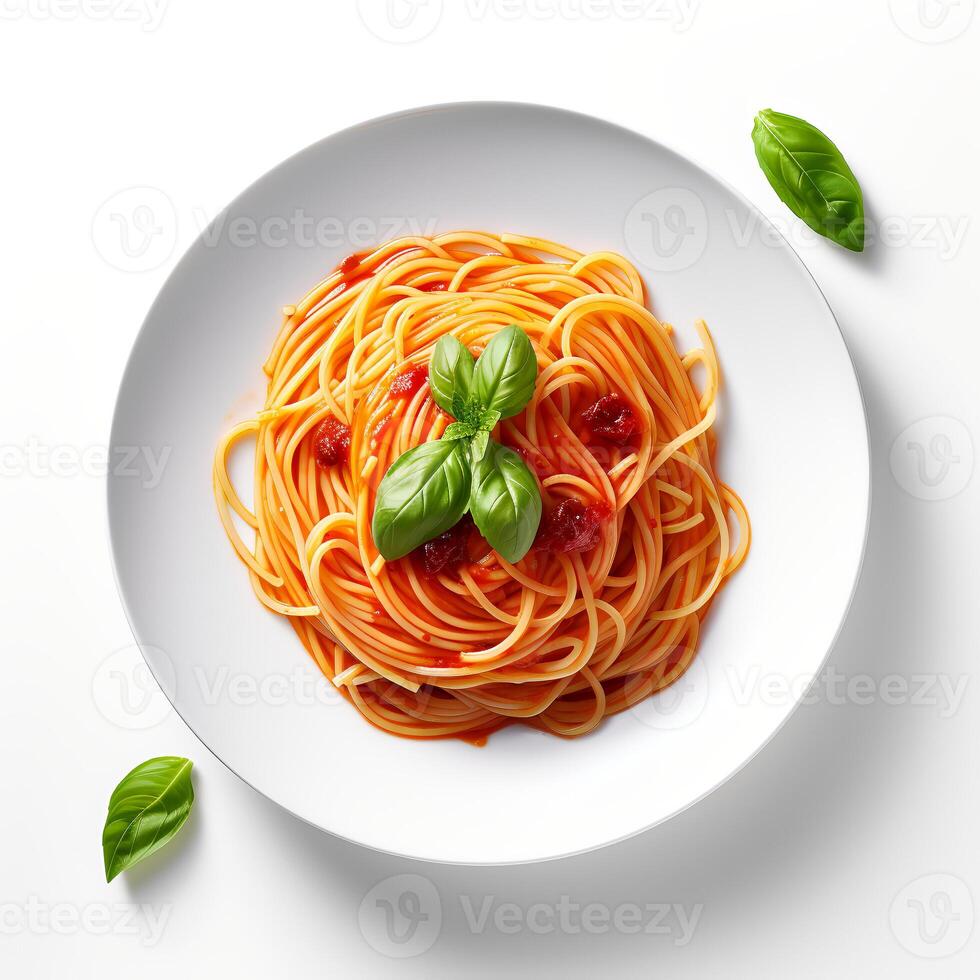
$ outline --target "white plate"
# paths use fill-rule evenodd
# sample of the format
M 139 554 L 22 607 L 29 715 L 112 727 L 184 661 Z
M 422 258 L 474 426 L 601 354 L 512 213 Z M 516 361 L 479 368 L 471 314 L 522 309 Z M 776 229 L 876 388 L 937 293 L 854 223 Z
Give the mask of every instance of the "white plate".
M 745 764 L 782 725 L 822 666 L 845 616 L 863 555 L 870 492 L 866 420 L 852 364 L 831 311 L 799 258 L 745 199 L 691 162 L 641 135 L 580 114 L 518 104 L 458 104 L 417 110 L 376 120 L 329 137 L 286 161 L 246 190 L 179 263 L 147 317 L 124 374 L 115 415 L 111 445 L 171 452 L 159 484 L 127 467 L 110 478 L 108 498 L 112 545 L 122 599 L 148 663 L 185 721 L 220 759 L 249 784 L 305 820 L 350 840 L 405 856 L 465 863 L 522 862 L 565 855 L 616 841 L 664 820 L 710 792 Z M 288 624 L 261 608 L 220 527 L 211 494 L 211 456 L 220 432 L 261 405 L 261 367 L 279 323 L 279 313 L 349 252 L 412 227 L 425 231 L 471 228 L 528 233 L 589 250 L 612 249 L 631 257 L 647 280 L 654 310 L 690 340 L 695 317 L 708 320 L 724 371 L 719 472 L 744 498 L 754 525 L 753 551 L 709 615 L 698 660 L 680 684 L 573 742 L 516 726 L 493 736 L 482 750 L 458 741 L 406 741 L 373 729 L 323 681 Z

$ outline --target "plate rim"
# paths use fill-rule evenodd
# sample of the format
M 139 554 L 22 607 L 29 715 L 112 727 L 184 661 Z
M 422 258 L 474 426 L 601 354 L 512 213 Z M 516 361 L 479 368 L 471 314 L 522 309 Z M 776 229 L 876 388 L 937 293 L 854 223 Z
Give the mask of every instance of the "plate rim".
M 696 159 L 643 132 L 599 116 L 545 103 L 513 100 L 462 100 L 414 106 L 372 117 L 334 131 L 296 150 L 262 173 L 240 190 L 189 243 L 157 290 L 132 341 L 118 384 L 113 405 L 109 442 L 110 449 L 115 443 L 122 407 L 123 392 L 141 342 L 164 292 L 204 237 L 256 185 L 320 145 L 367 128 L 420 115 L 448 110 L 475 111 L 493 108 L 554 113 L 613 128 L 640 139 L 684 162 L 722 187 L 753 214 L 802 270 L 826 309 L 841 341 L 855 384 L 864 425 L 864 462 L 860 489 L 864 499 L 864 522 L 861 544 L 848 595 L 834 633 L 812 677 L 781 720 L 762 742 L 727 774 L 684 805 L 618 837 L 560 853 L 520 859 L 479 861 L 452 859 L 401 852 L 356 839 L 327 828 L 296 811 L 263 791 L 224 760 L 186 719 L 143 651 L 152 645 L 140 638 L 120 575 L 119 542 L 112 515 L 113 475 L 107 471 L 104 505 L 113 580 L 126 620 L 144 662 L 183 725 L 222 766 L 260 795 L 295 818 L 321 832 L 354 845 L 402 859 L 441 865 L 467 867 L 502 867 L 544 863 L 585 854 L 627 841 L 677 817 L 719 789 L 749 765 L 787 725 L 818 681 L 838 641 L 852 609 L 866 559 L 873 495 L 870 423 L 864 391 L 854 358 L 833 308 L 815 276 L 794 247 L 766 214 L 735 186 Z

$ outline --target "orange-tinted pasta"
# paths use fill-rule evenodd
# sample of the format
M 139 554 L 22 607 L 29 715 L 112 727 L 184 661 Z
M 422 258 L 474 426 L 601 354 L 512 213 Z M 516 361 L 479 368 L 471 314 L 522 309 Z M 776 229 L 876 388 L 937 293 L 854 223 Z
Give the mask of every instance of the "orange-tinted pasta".
M 318 666 L 372 724 L 403 736 L 481 738 L 507 724 L 519 721 L 562 736 L 577 736 L 678 679 L 695 657 L 701 623 L 720 586 L 747 555 L 750 526 L 741 500 L 714 474 L 714 433 L 720 369 L 705 324 L 697 324 L 704 347 L 681 355 L 670 330 L 647 309 L 642 279 L 630 263 L 611 251 L 584 255 L 558 244 L 522 236 L 463 232 L 396 240 L 349 259 L 290 308 L 266 364 L 268 390 L 264 409 L 229 432 L 217 447 L 213 483 L 223 523 L 262 603 L 290 622 Z M 439 575 L 426 575 L 412 556 L 387 563 L 376 551 L 370 528 L 377 486 L 388 467 L 407 449 L 440 436 L 451 419 L 434 404 L 425 383 L 398 399 L 389 391 L 394 378 L 427 363 L 437 339 L 450 331 L 475 354 L 510 322 L 518 324 L 534 343 L 539 370 L 535 395 L 522 413 L 499 423 L 493 437 L 521 453 L 538 478 L 546 516 L 565 497 L 608 507 L 595 548 L 565 553 L 534 548 L 514 566 L 492 553 Z M 590 436 L 581 425 L 583 410 L 611 392 L 624 397 L 640 421 L 638 437 L 623 447 Z M 233 487 L 226 468 L 232 446 L 247 437 L 255 440 L 254 505 L 247 509 Z M 313 434 L 327 417 L 350 426 L 349 462 L 318 466 Z M 242 521 L 254 534 L 254 543 L 238 533 Z

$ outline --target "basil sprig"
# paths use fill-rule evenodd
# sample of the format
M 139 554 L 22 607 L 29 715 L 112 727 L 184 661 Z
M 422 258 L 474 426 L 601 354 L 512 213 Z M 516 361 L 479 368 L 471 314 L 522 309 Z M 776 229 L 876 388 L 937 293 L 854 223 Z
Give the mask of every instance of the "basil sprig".
M 429 366 L 429 386 L 435 402 L 455 419 L 446 429 L 440 441 L 425 443 L 401 455 L 386 473 L 379 486 L 371 530 L 379 553 L 388 560 L 400 558 L 452 527 L 469 510 L 480 533 L 504 559 L 512 563 L 521 560 L 532 545 L 541 517 L 541 498 L 536 479 L 518 454 L 492 441 L 489 435 L 500 419 L 518 414 L 533 396 L 537 374 L 537 361 L 533 346 L 523 330 L 514 323 L 494 336 L 477 361 L 457 338 L 446 335 L 436 345 Z
M 192 761 L 181 757 L 158 757 L 143 762 L 127 774 L 112 793 L 102 837 L 106 881 L 110 881 L 122 871 L 137 863 L 164 845 L 176 835 L 186 820 L 194 801 L 191 773 Z
M 766 109 L 759 112 L 754 121 L 752 137 L 759 165 L 781 200 L 815 232 L 849 249 L 859 252 L 864 249 L 865 231 L 863 197 L 859 183 L 838 148 L 823 132 L 800 118 Z

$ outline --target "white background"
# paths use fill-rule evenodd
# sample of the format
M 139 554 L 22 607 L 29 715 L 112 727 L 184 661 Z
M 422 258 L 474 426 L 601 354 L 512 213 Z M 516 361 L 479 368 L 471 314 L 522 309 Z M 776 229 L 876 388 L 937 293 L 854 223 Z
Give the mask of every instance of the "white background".
M 977 480 L 970 480 L 980 409 L 977 398 L 980 139 L 975 125 L 980 36 L 973 0 L 830 2 L 579 0 L 427 0 L 398 29 L 381 0 L 316 4 L 126 0 L 1 0 L 0 41 L 5 146 L 0 159 L 4 379 L 0 396 L 3 648 L 0 727 L 5 762 L 0 805 L 0 970 L 9 977 L 272 975 L 803 977 L 976 977 L 980 960 L 973 902 L 980 900 L 977 649 Z M 874 503 L 864 576 L 823 683 L 766 750 L 729 784 L 669 823 L 616 847 L 547 865 L 490 869 L 421 865 L 347 845 L 300 823 L 238 781 L 199 744 L 145 679 L 117 598 L 104 534 L 104 451 L 118 378 L 145 311 L 180 253 L 230 198 L 286 155 L 347 124 L 417 104 L 484 98 L 540 101 L 597 114 L 665 141 L 729 180 L 772 217 L 808 263 L 840 320 L 864 389 L 872 436 Z M 857 256 L 800 231 L 758 171 L 749 137 L 753 113 L 766 105 L 808 118 L 836 139 L 862 183 L 874 242 Z M 100 838 L 107 799 L 118 779 L 141 759 L 165 753 L 194 758 L 198 804 L 179 838 L 137 870 L 104 884 Z M 378 898 L 426 919 L 393 918 L 402 943 L 390 942 Z M 525 166 L 518 148 L 501 166 Z

